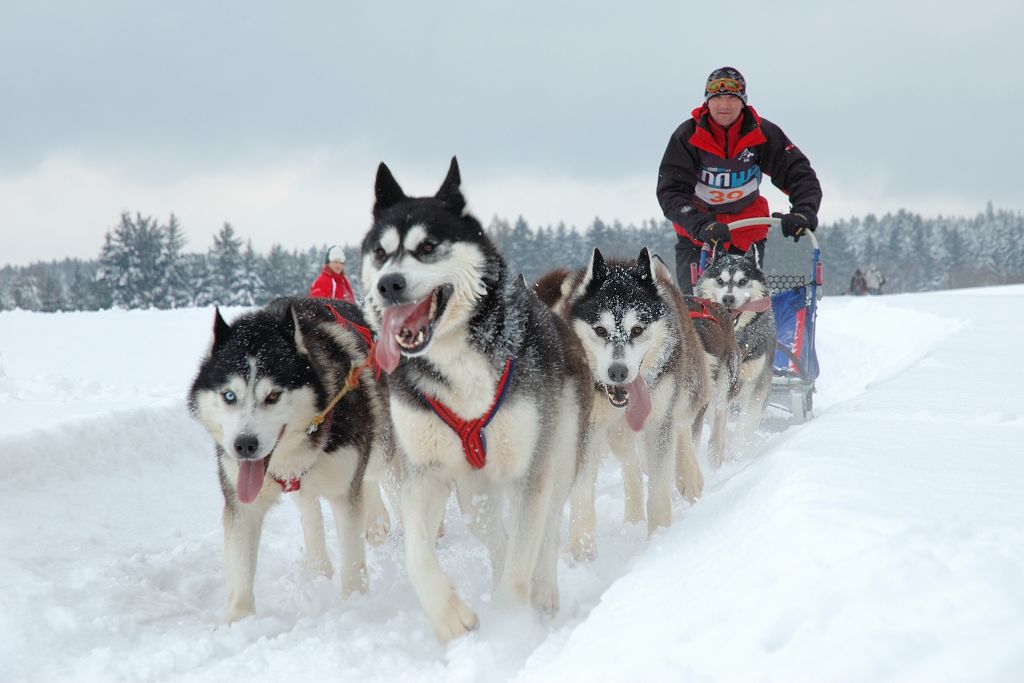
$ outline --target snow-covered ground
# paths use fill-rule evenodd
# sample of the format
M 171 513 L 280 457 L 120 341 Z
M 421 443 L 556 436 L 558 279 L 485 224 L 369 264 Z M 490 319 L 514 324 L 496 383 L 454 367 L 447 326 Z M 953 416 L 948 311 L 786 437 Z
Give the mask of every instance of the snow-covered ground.
M 496 605 L 486 556 L 451 506 L 447 532 L 438 545 L 442 564 L 482 619 L 480 631 L 445 648 L 436 642 L 405 573 L 400 538 L 369 551 L 370 594 L 342 601 L 336 581 L 310 576 L 302 566 L 298 514 L 287 500 L 268 517 L 256 580 L 257 615 L 230 626 L 221 624 L 225 593 L 221 556 L 221 501 L 210 442 L 185 411 L 184 396 L 209 339 L 212 309 L 58 314 L 0 313 L 0 679 L 6 681 L 640 681 L 1016 681 L 1024 670 L 1024 372 L 1020 357 L 1024 285 L 926 294 L 822 300 L 817 338 L 822 366 L 812 422 L 762 436 L 757 452 L 708 471 L 705 496 L 694 506 L 676 500 L 674 526 L 647 540 L 644 527 L 621 524 L 622 492 L 611 458 L 602 471 L 598 501 L 600 557 L 591 564 L 559 563 L 563 610 L 551 620 Z

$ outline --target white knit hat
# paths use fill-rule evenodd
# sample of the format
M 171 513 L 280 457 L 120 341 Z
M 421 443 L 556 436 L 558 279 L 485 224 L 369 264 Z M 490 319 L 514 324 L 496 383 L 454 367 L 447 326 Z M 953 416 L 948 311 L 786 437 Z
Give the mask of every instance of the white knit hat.
M 327 254 L 327 262 L 338 261 L 344 264 L 346 260 L 344 249 L 340 246 L 335 245 L 330 248 Z

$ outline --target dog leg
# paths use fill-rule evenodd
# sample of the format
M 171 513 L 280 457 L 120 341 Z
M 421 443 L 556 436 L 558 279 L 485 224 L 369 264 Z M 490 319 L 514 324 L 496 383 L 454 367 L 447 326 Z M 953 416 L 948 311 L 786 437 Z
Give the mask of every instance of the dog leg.
M 621 463 L 624 488 L 624 512 L 623 521 L 630 524 L 644 521 L 643 471 L 641 466 L 638 439 L 631 438 L 625 443 L 612 448 Z
M 374 547 L 380 546 L 388 537 L 390 530 L 390 519 L 381 494 L 381 483 L 375 480 L 364 479 L 362 490 L 365 500 L 367 522 L 365 534 L 367 542 Z
M 545 525 L 552 500 L 554 472 L 549 458 L 537 454 L 534 460 L 539 466 L 527 476 L 527 481 L 520 481 L 512 484 L 514 490 L 510 507 L 512 512 L 507 553 L 501 584 L 501 593 L 515 604 L 530 605 L 530 593 L 532 581 L 545 531 Z
M 648 474 L 648 494 L 647 507 L 648 531 L 651 535 L 659 526 L 670 527 L 672 522 L 671 499 L 672 479 L 671 474 L 676 448 L 676 436 L 671 413 L 667 413 L 658 423 L 655 428 L 647 430 Z
M 361 489 L 353 495 L 336 496 L 328 499 L 333 513 L 341 550 L 341 593 L 344 598 L 356 593 L 367 593 L 368 581 L 365 563 L 365 549 L 364 534 L 366 526 L 366 512 Z
M 531 603 L 534 608 L 544 614 L 551 616 L 557 614 L 559 607 L 559 594 L 557 580 L 557 566 L 559 542 L 559 530 L 563 505 L 559 505 L 553 500 L 548 513 L 540 554 L 535 570 L 531 590 Z
M 762 419 L 770 387 L 771 379 L 770 369 L 766 356 L 759 361 L 748 361 L 741 366 L 741 377 L 744 382 L 740 393 L 735 399 L 735 403 L 740 409 L 740 415 L 733 432 L 735 441 L 741 445 L 746 445 Z
M 302 489 L 294 493 L 294 501 L 299 510 L 305 545 L 305 560 L 308 567 L 317 574 L 328 577 L 333 576 L 333 568 L 327 553 L 323 517 L 319 497 L 315 495 L 306 494 Z
M 439 640 L 444 644 L 479 627 L 478 617 L 465 604 L 457 594 L 448 578 L 441 569 L 436 556 L 435 543 L 449 493 L 449 485 L 419 468 L 407 472 L 402 485 L 402 516 L 405 527 L 405 544 L 407 571 L 425 612 Z
M 711 412 L 711 429 L 708 452 L 711 465 L 717 470 L 724 462 L 726 453 L 725 449 L 726 429 L 726 425 L 728 414 L 728 407 L 716 401 L 717 404 Z
M 496 487 L 492 486 L 484 473 L 477 472 L 462 478 L 456 487 L 456 492 L 462 513 L 471 531 L 488 549 L 492 565 L 493 580 L 496 585 L 502 572 L 507 542 L 507 538 L 501 514 L 503 502 L 503 495 Z
M 223 515 L 225 562 L 228 596 L 225 620 L 229 624 L 254 613 L 254 596 L 253 587 L 262 522 L 269 504 L 258 500 L 247 505 L 236 501 L 233 506 L 226 503 Z
M 695 451 L 699 450 L 703 434 L 703 429 L 705 417 L 709 406 L 708 405 L 701 406 L 693 419 L 692 425 L 690 430 L 691 434 L 691 438 Z
M 699 498 L 702 492 L 704 482 L 702 473 L 696 457 L 695 443 L 692 438 L 692 428 L 684 427 L 677 431 L 676 458 L 676 488 L 683 497 L 692 504 Z
M 582 465 L 573 482 L 570 495 L 570 514 L 568 550 L 575 561 L 590 561 L 596 558 L 596 522 L 595 497 L 597 478 L 601 457 L 605 448 L 603 441 L 592 434 Z

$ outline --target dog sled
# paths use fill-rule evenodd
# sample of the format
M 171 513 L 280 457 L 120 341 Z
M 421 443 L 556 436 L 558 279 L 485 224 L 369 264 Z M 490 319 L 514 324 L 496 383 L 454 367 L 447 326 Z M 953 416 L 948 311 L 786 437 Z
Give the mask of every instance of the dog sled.
M 771 295 L 771 305 L 776 327 L 776 351 L 773 363 L 773 375 L 768 398 L 769 405 L 790 414 L 793 422 L 802 423 L 810 417 L 812 411 L 814 387 L 819 371 L 815 340 L 817 303 L 822 296 L 822 268 L 819 244 L 813 232 L 807 231 L 804 235 L 812 246 L 810 269 L 804 273 L 766 275 L 766 283 Z M 777 218 L 749 218 L 728 223 L 730 230 L 755 225 L 780 226 L 781 220 Z M 700 273 L 705 269 L 709 250 L 706 245 L 700 257 Z M 695 283 L 699 273 L 694 269 L 692 276 Z
M 803 236 L 809 240 L 812 250 L 809 270 L 803 273 L 766 275 L 767 284 L 771 292 L 772 308 L 776 329 L 776 352 L 773 365 L 773 377 L 768 399 L 769 405 L 790 413 L 793 422 L 802 423 L 810 417 L 812 411 L 814 387 L 819 371 L 815 340 L 817 305 L 823 294 L 820 247 L 813 232 L 807 231 Z M 773 226 L 780 224 L 780 219 L 771 219 Z M 739 228 L 738 222 L 729 226 Z

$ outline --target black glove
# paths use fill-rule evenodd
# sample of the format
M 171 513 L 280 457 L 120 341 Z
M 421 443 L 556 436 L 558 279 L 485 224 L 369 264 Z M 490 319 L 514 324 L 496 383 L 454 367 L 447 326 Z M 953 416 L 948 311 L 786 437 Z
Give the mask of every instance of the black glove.
M 784 214 L 777 212 L 772 214 L 772 217 L 781 219 L 781 230 L 784 237 L 792 237 L 796 243 L 806 230 L 813 232 L 817 226 L 817 216 L 812 213 L 792 213 Z
M 716 215 L 711 213 L 701 213 L 692 207 L 686 207 L 682 212 L 683 216 L 679 223 L 694 239 L 703 242 L 726 242 L 731 240 L 731 234 L 729 228 L 725 225 L 717 221 Z

